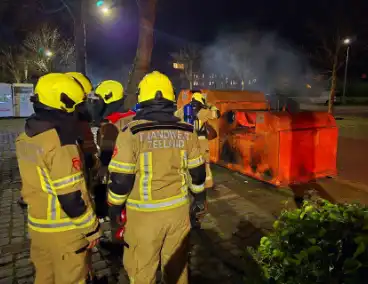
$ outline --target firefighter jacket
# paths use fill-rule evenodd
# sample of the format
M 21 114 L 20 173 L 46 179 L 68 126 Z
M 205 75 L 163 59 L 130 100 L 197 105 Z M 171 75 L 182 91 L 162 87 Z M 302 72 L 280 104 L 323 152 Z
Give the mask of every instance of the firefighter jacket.
M 78 143 L 80 146 L 81 150 L 83 153 L 85 164 L 85 166 L 89 169 L 93 168 L 94 164 L 95 163 L 94 158 L 97 154 L 97 147 L 94 141 L 94 137 L 89 124 L 88 121 L 84 120 L 78 120 L 78 127 L 79 131 L 77 132 L 81 135 L 78 138 Z
M 97 140 L 100 150 L 100 160 L 102 165 L 107 167 L 110 161 L 114 151 L 115 146 L 115 142 L 119 133 L 124 127 L 126 125 L 134 119 L 135 113 L 134 111 L 129 111 L 125 113 L 114 113 L 106 117 L 107 122 L 103 122 L 100 128 Z
M 220 113 L 218 109 L 214 106 L 210 105 L 206 105 L 206 107 L 205 108 L 201 108 L 196 115 L 196 117 L 194 120 L 194 128 L 196 131 L 198 136 L 207 136 L 206 133 L 206 124 L 209 120 L 216 119 L 220 117 Z M 182 120 L 184 120 L 184 107 L 182 107 L 175 112 L 175 116 L 181 119 Z
M 200 109 L 196 116 L 196 118 L 194 121 L 194 128 L 200 138 L 202 136 L 207 137 L 206 124 L 209 120 L 220 118 L 219 117 L 219 110 L 214 106 L 208 105 L 204 108 Z
M 200 148 L 201 150 L 200 151 L 202 155 L 206 162 L 209 162 L 209 145 L 207 137 L 207 131 L 206 124 L 209 120 L 214 119 L 216 119 L 220 117 L 220 113 L 218 109 L 214 106 L 208 104 L 205 108 L 201 108 L 196 115 L 196 117 L 194 120 L 194 128 L 198 136 Z M 185 108 L 181 108 L 175 112 L 175 115 L 182 120 L 184 120 L 184 113 L 183 109 Z
M 22 195 L 28 206 L 28 227 L 35 231 L 45 233 L 63 232 L 68 231 L 75 233 L 81 239 L 94 240 L 100 236 L 99 223 L 92 209 L 90 197 L 86 188 L 79 150 L 77 143 L 76 124 L 76 120 L 69 115 L 51 111 L 34 114 L 26 122 L 25 132 L 21 133 L 16 140 L 16 151 L 22 183 Z
M 187 174 L 191 175 L 192 185 L 190 189 L 199 199 L 205 199 L 206 192 L 204 188 L 205 176 L 205 169 L 204 162 L 199 150 L 198 139 L 191 125 L 177 121 L 173 115 L 174 122 L 156 122 L 145 120 L 135 120 L 127 125 L 119 134 L 116 143 L 117 150 L 109 165 L 109 170 L 111 174 L 108 192 L 108 201 L 109 205 L 121 206 L 125 204 L 128 209 L 146 212 L 167 210 L 189 204 Z

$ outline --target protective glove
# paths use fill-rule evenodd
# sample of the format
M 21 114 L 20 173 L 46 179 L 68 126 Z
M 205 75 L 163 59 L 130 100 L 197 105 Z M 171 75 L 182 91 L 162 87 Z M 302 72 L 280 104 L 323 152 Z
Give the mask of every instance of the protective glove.
M 124 226 L 126 222 L 126 214 L 124 206 L 110 205 L 109 206 L 109 210 L 108 208 L 110 221 L 113 226 Z
M 192 211 L 195 216 L 197 220 L 202 220 L 207 213 L 208 209 L 207 199 L 203 201 L 199 202 L 193 202 L 192 209 Z

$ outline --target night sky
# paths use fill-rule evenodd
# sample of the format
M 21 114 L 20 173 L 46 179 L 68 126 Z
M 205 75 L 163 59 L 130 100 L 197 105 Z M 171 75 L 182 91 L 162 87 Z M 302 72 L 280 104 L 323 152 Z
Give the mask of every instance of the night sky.
M 176 51 L 188 43 L 197 43 L 204 46 L 211 43 L 220 32 L 239 32 L 247 30 L 269 31 L 275 32 L 284 39 L 297 47 L 310 52 L 319 41 L 311 30 L 310 25 L 328 30 L 337 25 L 343 27 L 343 34 L 355 36 L 357 40 L 352 49 L 352 59 L 356 59 L 355 64 L 361 69 L 362 62 L 367 51 L 368 27 L 367 21 L 368 1 L 358 0 L 311 0 L 307 1 L 287 0 L 256 0 L 252 1 L 238 0 L 188 0 L 184 1 L 174 0 L 158 0 L 158 4 L 155 31 L 155 42 L 152 61 L 152 66 L 170 74 L 171 69 L 169 52 Z M 89 62 L 92 62 L 92 72 L 102 74 L 109 72 L 114 72 L 120 77 L 122 66 L 130 67 L 134 57 L 138 34 L 138 15 L 135 0 L 117 0 L 124 4 L 116 8 L 115 16 L 109 19 L 104 19 L 97 14 L 92 0 L 87 33 L 88 54 Z M 0 14 L 2 23 L 0 33 L 0 43 L 20 41 L 22 36 L 30 27 L 35 27 L 44 21 L 61 26 L 61 30 L 68 36 L 72 38 L 72 25 L 69 16 L 66 11 L 55 13 L 45 13 L 33 4 L 36 0 L 0 0 L 10 2 L 7 12 Z M 43 0 L 47 9 L 52 10 L 59 7 L 59 0 Z

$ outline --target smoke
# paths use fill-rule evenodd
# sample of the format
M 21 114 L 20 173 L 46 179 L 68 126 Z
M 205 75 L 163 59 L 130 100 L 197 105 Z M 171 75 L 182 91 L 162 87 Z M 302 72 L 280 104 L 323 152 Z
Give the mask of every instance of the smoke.
M 229 88 L 232 80 L 238 81 L 236 89 L 257 90 L 267 93 L 282 93 L 291 96 L 302 96 L 314 94 L 317 95 L 323 91 L 323 84 L 313 80 L 316 74 L 312 70 L 306 57 L 300 52 L 285 41 L 281 40 L 276 34 L 270 33 L 263 33 L 250 32 L 239 34 L 220 34 L 213 43 L 204 48 L 202 56 L 201 67 L 205 74 L 216 74 L 218 78 L 214 79 L 216 88 L 224 89 Z
M 89 78 L 92 82 L 94 86 L 98 85 L 101 81 L 108 80 L 115 80 L 120 82 L 124 84 L 124 88 L 127 81 L 128 81 L 128 77 L 130 68 L 130 65 L 111 66 L 97 62 L 89 62 L 87 69 L 87 74 Z

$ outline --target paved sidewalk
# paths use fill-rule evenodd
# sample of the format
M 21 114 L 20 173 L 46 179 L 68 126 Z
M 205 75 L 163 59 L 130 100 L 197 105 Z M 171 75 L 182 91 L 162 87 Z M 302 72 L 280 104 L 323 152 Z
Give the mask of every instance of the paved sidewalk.
M 29 242 L 27 234 L 27 212 L 18 205 L 17 201 L 20 196 L 20 189 L 21 183 L 16 160 L 14 142 L 19 132 L 19 128 L 6 127 L 5 131 L 2 127 L 0 133 L 0 156 L 1 160 L 0 169 L 0 284 L 33 283 L 34 277 L 34 269 L 29 257 Z M 221 219 L 233 219 L 234 225 L 239 218 L 239 212 L 231 211 L 225 212 L 220 210 L 228 201 L 231 203 L 230 207 L 242 207 L 244 201 L 236 195 L 232 196 L 230 190 L 220 186 L 221 194 L 211 198 L 210 213 L 206 218 L 203 226 L 204 230 L 191 233 L 190 238 L 191 246 L 190 259 L 191 283 L 244 283 L 243 276 L 230 265 L 240 259 L 244 252 L 242 248 L 232 243 L 232 232 L 225 228 L 219 228 L 227 223 Z M 105 276 L 107 281 L 102 283 L 128 283 L 121 267 L 121 260 L 116 258 L 113 250 L 105 249 L 100 247 L 93 252 L 92 261 L 96 275 L 100 277 Z M 104 232 L 107 237 L 111 234 L 108 223 L 103 223 Z M 243 265 L 239 265 L 241 270 Z
M 273 222 L 283 208 L 296 208 L 292 191 L 275 188 L 228 171 L 219 167 L 213 167 L 216 186 L 216 190 L 209 193 L 209 213 L 204 220 L 201 230 L 194 230 L 190 236 L 191 248 L 189 260 L 190 264 L 190 283 L 259 283 L 259 270 L 247 252 L 247 246 L 257 246 L 261 237 L 271 229 Z M 22 121 L 16 120 L 13 126 L 11 121 L 6 121 L 6 126 L 0 119 L 0 271 L 0 284 L 33 283 L 34 269 L 29 260 L 29 241 L 27 237 L 26 212 L 19 207 L 17 203 L 20 193 L 21 184 L 14 152 L 14 141 L 22 126 Z M 308 185 L 307 189 L 299 188 L 306 192 L 310 189 L 316 190 L 322 197 L 329 198 L 334 201 L 345 202 L 358 201 L 368 204 L 368 193 L 363 185 L 359 185 L 337 179 L 327 179 Z M 114 249 L 106 249 L 101 246 L 92 253 L 93 267 L 97 276 L 106 276 L 108 283 L 127 283 L 121 264 L 121 258 L 117 257 Z M 111 234 L 108 223 L 104 223 L 103 227 L 107 238 Z M 358 150 L 354 157 L 360 155 Z M 364 168 L 364 162 L 359 165 Z

